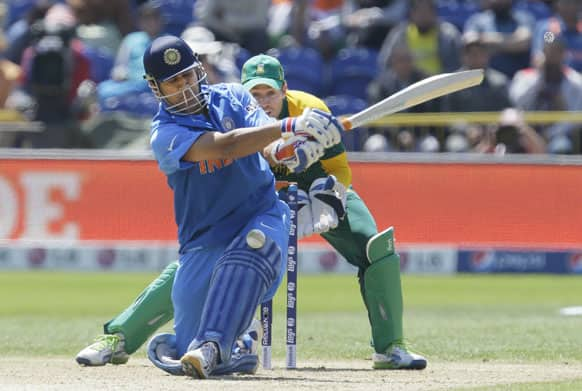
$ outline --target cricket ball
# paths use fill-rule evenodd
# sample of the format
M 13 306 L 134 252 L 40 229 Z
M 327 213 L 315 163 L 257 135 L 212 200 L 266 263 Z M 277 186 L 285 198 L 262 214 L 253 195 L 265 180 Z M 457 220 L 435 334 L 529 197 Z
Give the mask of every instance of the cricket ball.
M 254 249 L 258 249 L 264 246 L 266 239 L 265 235 L 261 230 L 257 229 L 252 229 L 247 233 L 246 240 L 248 246 Z

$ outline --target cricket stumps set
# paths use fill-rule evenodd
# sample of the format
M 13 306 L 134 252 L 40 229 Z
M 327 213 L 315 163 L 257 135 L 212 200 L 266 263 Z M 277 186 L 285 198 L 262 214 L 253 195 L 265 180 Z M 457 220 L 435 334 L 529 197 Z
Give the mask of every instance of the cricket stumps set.
M 298 189 L 296 183 L 279 181 L 276 186 L 279 188 L 287 187 L 287 203 L 290 209 L 291 217 L 287 258 L 286 325 L 286 369 L 292 369 L 296 368 L 296 337 L 297 315 L 297 262 L 297 193 Z M 268 369 L 272 369 L 272 325 L 273 315 L 272 300 L 261 304 L 260 312 L 263 334 L 262 341 L 262 358 L 263 368 Z

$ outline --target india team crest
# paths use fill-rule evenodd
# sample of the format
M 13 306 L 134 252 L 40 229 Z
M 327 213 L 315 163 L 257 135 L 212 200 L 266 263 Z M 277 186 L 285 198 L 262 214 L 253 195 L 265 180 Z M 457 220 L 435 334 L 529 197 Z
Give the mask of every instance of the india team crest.
M 225 130 L 231 130 L 235 128 L 235 124 L 233 119 L 230 117 L 224 117 L 222 120 L 222 124 Z
M 169 48 L 164 51 L 164 55 L 163 56 L 164 62 L 168 65 L 175 65 L 179 63 L 181 59 L 181 55 L 179 51 L 177 49 L 173 48 Z

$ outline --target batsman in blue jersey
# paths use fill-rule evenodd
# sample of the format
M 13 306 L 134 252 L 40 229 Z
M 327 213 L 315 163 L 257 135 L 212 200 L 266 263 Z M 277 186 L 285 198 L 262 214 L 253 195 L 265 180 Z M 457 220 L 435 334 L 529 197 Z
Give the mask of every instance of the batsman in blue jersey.
M 307 110 L 299 117 L 275 121 L 269 118 L 243 86 L 232 84 L 207 85 L 205 72 L 196 56 L 185 42 L 175 36 L 163 36 L 153 41 L 144 54 L 146 80 L 161 104 L 152 124 L 151 143 L 156 160 L 174 194 L 174 209 L 180 247 L 180 259 L 172 289 L 172 300 L 174 309 L 175 351 L 168 355 L 179 359 L 183 373 L 196 378 L 205 378 L 229 367 L 235 340 L 250 324 L 258 304 L 274 295 L 284 273 L 289 227 L 289 210 L 285 203 L 279 200 L 275 191 L 273 174 L 261 154 L 265 146 L 282 137 L 291 144 L 315 142 L 327 147 L 339 143 L 341 126 L 333 116 L 317 110 Z

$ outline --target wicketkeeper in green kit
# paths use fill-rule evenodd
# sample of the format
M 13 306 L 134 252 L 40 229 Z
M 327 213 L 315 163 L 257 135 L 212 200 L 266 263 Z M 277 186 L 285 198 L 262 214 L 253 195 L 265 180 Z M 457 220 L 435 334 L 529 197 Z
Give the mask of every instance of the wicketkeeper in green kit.
M 411 352 L 404 343 L 403 328 L 403 304 L 400 273 L 400 259 L 394 248 L 394 233 L 391 227 L 379 233 L 374 219 L 363 201 L 351 186 L 351 172 L 343 143 L 325 150 L 313 142 L 297 145 L 295 156 L 281 160 L 276 157 L 276 151 L 286 146 L 284 141 L 277 141 L 265 148 L 264 155 L 271 165 L 277 179 L 297 182 L 299 187 L 298 202 L 298 232 L 299 238 L 318 233 L 351 264 L 358 268 L 358 278 L 361 294 L 368 313 L 374 351 L 373 358 L 373 369 L 425 369 L 428 361 L 421 355 Z M 105 335 L 99 336 L 95 342 L 81 351 L 75 359 L 81 364 L 90 366 L 103 365 L 107 363 L 122 364 L 161 326 L 172 319 L 171 287 L 177 264 L 172 263 L 147 287 L 133 304 L 104 326 Z M 322 100 L 305 92 L 289 90 L 285 81 L 283 68 L 276 58 L 265 55 L 259 55 L 249 59 L 243 66 L 241 81 L 267 113 L 273 118 L 297 117 L 306 110 L 315 109 L 330 111 Z M 254 329 L 250 334 L 254 340 L 248 346 L 251 353 L 256 353 L 259 337 Z

